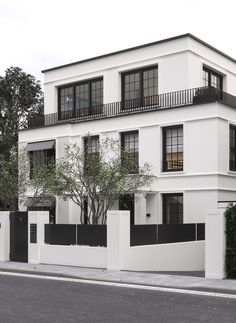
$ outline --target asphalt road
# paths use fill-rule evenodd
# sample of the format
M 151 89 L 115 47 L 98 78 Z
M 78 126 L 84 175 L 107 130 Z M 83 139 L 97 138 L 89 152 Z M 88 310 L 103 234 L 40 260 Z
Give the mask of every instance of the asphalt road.
M 125 288 L 86 284 L 30 278 L 3 276 L 0 275 L 0 323 L 17 322 L 17 323 L 24 322 L 30 323 L 41 322 L 47 322 L 51 323 L 58 322 L 85 322 L 120 323 L 124 322 L 135 323 L 164 322 L 162 323 L 177 322 L 208 322 L 221 323 L 236 322 L 236 300 L 223 298 L 191 295 Z

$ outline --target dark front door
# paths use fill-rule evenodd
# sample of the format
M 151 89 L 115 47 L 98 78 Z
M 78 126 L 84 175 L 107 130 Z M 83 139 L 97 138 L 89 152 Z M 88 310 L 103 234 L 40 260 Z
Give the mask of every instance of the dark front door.
M 134 224 L 134 195 L 128 195 L 128 194 L 120 197 L 119 202 L 119 210 L 129 210 L 130 212 L 130 224 Z
M 10 260 L 13 261 L 28 262 L 28 213 L 26 212 L 11 212 L 10 215 Z

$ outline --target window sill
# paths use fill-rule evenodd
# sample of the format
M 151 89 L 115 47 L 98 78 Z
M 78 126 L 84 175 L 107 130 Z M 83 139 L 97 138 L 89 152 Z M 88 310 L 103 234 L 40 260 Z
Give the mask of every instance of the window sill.
M 160 175 L 170 175 L 171 176 L 172 175 L 185 174 L 185 171 L 183 170 L 179 171 L 162 171 L 161 170 Z
M 235 175 L 236 177 L 236 171 L 230 170 L 226 172 L 231 175 Z

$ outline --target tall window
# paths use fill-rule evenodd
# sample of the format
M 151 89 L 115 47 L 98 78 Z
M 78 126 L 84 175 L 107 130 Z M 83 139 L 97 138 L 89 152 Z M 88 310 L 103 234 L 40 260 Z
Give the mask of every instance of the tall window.
M 236 126 L 230 125 L 230 148 L 229 165 L 229 169 L 233 171 L 236 171 Z
M 39 168 L 47 165 L 50 163 L 54 163 L 55 161 L 55 149 L 47 149 L 43 150 L 29 151 L 30 157 L 30 178 L 32 179 L 34 175 L 34 174 Z
M 100 79 L 89 80 L 67 86 L 61 87 L 59 89 L 59 97 L 58 99 L 59 103 L 58 110 L 60 119 L 67 119 L 67 118 L 98 114 L 102 113 L 103 97 L 103 78 L 98 78 Z
M 163 171 L 182 171 L 183 169 L 183 127 L 184 126 L 180 125 L 179 126 L 175 126 L 163 128 Z
M 139 162 L 139 136 L 138 131 L 130 131 L 132 132 L 121 133 L 121 147 L 122 151 L 124 151 L 126 156 L 126 153 L 130 154 L 130 157 L 132 157 L 128 159 L 128 163 L 130 164 L 131 168 L 129 171 L 131 173 L 136 173 L 138 172 Z
M 128 72 L 122 74 L 122 103 L 123 101 L 122 108 L 125 109 L 134 108 L 142 105 L 146 105 L 153 104 L 158 102 L 158 68 L 159 67 L 156 66 L 147 68 Z
M 181 193 L 175 193 L 173 194 L 164 194 L 162 195 L 163 199 L 163 224 L 179 224 L 183 223 L 183 194 Z
M 94 167 L 96 163 L 96 161 L 99 156 L 99 136 L 92 136 L 84 138 L 84 151 L 85 155 L 84 156 L 85 158 L 84 163 L 84 168 L 87 173 L 91 173 L 92 171 L 92 167 Z
M 209 69 L 205 67 L 203 67 L 203 86 L 209 87 L 213 87 L 221 91 L 223 90 L 223 79 L 222 75 L 221 75 L 216 72 Z

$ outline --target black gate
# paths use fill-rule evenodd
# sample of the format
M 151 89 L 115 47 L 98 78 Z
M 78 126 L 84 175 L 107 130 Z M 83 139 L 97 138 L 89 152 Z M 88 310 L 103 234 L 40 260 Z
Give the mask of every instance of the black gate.
M 11 212 L 10 215 L 10 261 L 28 262 L 28 213 L 26 212 Z

